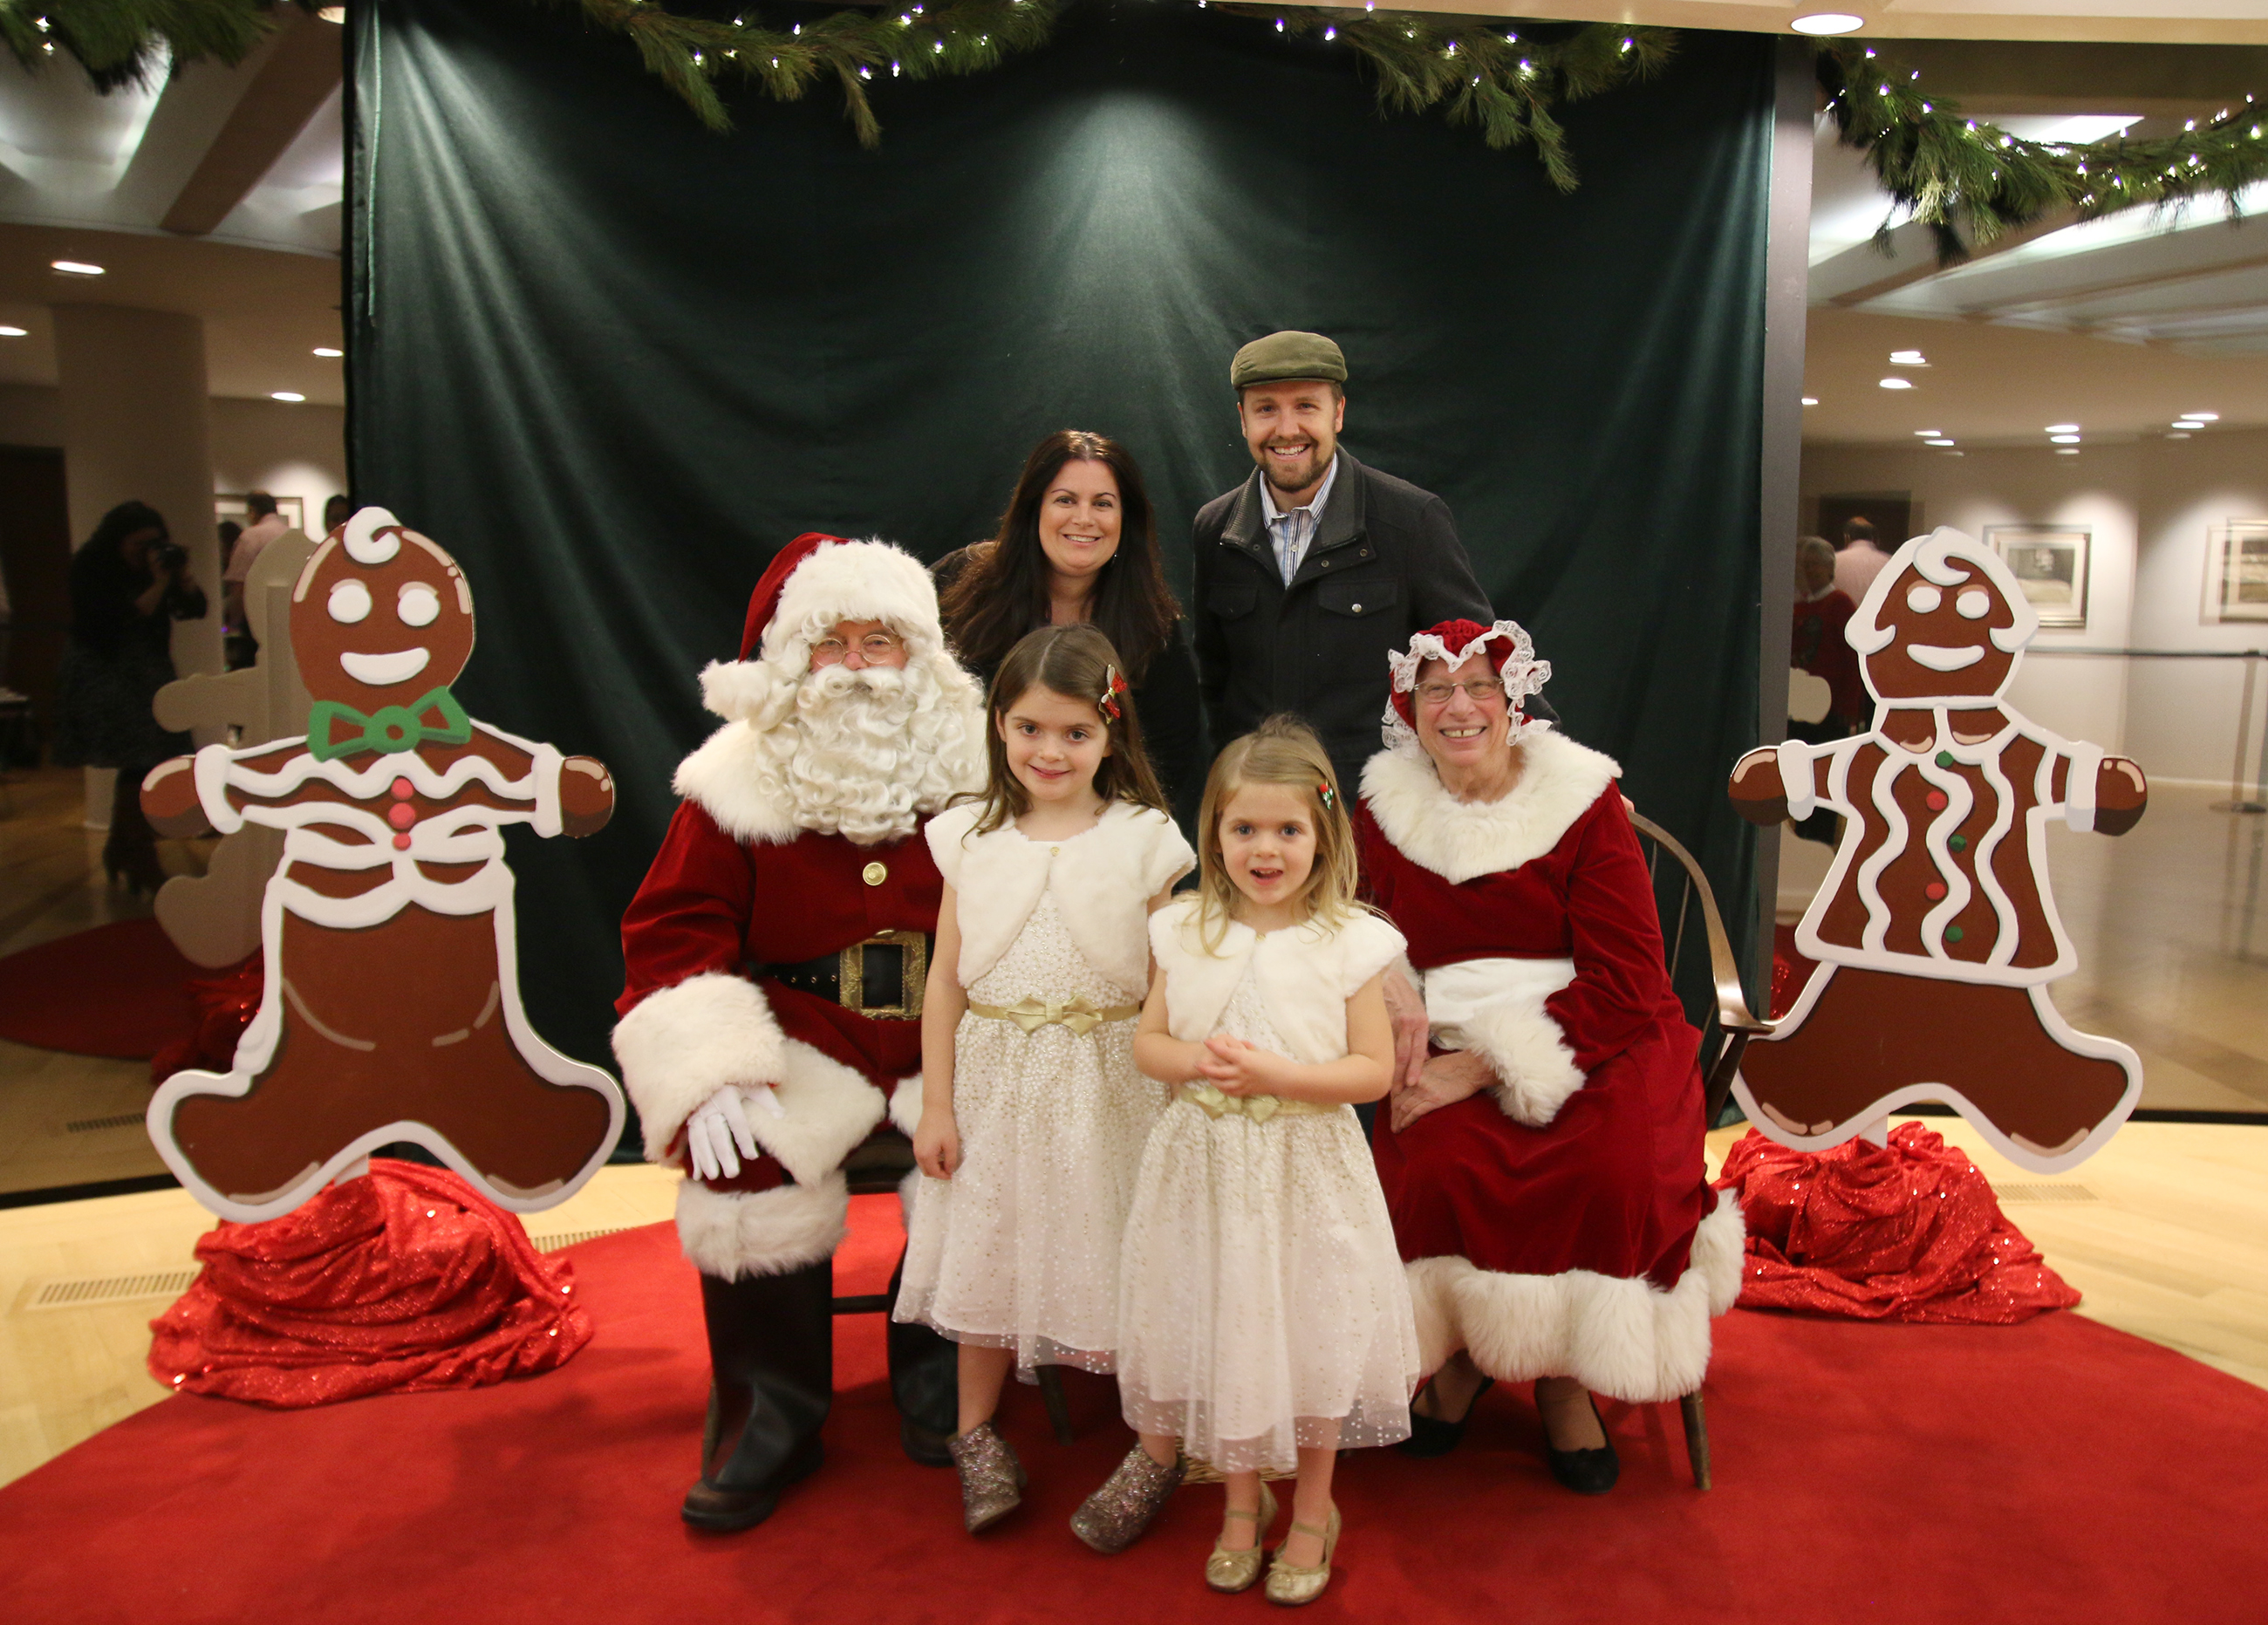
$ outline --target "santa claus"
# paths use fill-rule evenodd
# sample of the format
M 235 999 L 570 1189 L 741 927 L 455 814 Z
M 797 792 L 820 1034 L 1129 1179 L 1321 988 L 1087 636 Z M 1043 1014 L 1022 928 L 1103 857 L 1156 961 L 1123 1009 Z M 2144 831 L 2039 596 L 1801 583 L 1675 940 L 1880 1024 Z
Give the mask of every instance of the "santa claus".
M 725 723 L 680 765 L 674 783 L 683 801 L 622 925 L 627 972 L 614 1049 L 644 1124 L 647 1158 L 684 1169 L 676 1216 L 682 1248 L 699 1273 L 713 1373 L 701 1477 L 684 1497 L 682 1518 L 703 1529 L 744 1529 L 769 1516 L 782 1489 L 815 1469 L 832 1388 L 831 1255 L 845 1232 L 845 1162 L 890 1120 L 909 1132 L 919 1112 L 920 1001 L 942 883 L 920 831 L 925 818 L 983 778 L 982 696 L 944 646 L 933 588 L 918 562 L 887 544 L 805 533 L 780 551 L 755 589 L 738 660 L 703 673 L 704 703 Z M 954 1351 L 926 1327 L 891 1324 L 891 1375 L 909 1455 L 941 1467 L 954 1420 Z
M 2147 782 L 2136 763 L 2057 735 L 2019 714 L 2003 697 L 2039 620 L 1999 556 L 1956 530 L 1910 540 L 1880 572 L 1846 630 L 1877 708 L 1869 732 L 1823 746 L 1793 741 L 1746 754 L 1731 775 L 1730 795 L 1742 816 L 1765 826 L 1829 807 L 1845 820 L 1834 864 L 1797 929 L 1797 946 L 1818 966 L 1787 1016 L 1745 1054 L 1734 1092 L 1763 1133 L 1796 1149 L 1822 1151 L 1853 1137 L 1899 1107 L 1926 1098 L 1952 1103 L 2014 1161 L 2043 1173 L 2061 1173 L 2098 1149 L 2131 1112 L 2142 1084 L 2139 1059 L 2124 1043 L 2074 1032 L 2049 1001 L 2046 984 L 2074 969 L 2077 957 L 2057 915 L 2048 881 L 2046 824 L 2058 818 L 2072 831 L 2121 835 L 2142 816 Z

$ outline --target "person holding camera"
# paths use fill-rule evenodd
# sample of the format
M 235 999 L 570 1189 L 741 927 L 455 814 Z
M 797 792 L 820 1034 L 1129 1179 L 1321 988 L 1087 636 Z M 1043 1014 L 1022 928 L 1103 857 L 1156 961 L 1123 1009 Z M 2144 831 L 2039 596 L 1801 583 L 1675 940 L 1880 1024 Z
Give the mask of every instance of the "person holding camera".
M 157 691 L 176 677 L 169 644 L 173 621 L 202 619 L 208 609 L 206 595 L 189 576 L 186 551 L 171 540 L 164 517 L 143 503 L 129 501 L 111 509 L 72 559 L 69 577 L 71 609 L 70 641 L 58 674 L 58 715 L 53 756 L 60 765 L 115 768 L 117 775 L 104 861 L 107 876 L 136 892 L 154 891 L 166 878 L 155 851 L 155 833 L 142 812 L 138 794 L 143 776 L 157 763 L 191 749 L 188 735 L 163 730 L 153 713 Z

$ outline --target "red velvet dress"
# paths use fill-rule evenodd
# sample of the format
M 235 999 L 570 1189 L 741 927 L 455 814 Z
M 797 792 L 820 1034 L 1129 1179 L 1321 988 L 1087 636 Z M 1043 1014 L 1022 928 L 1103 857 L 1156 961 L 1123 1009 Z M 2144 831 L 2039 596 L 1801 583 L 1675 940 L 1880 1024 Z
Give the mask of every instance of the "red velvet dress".
M 1408 938 L 1440 1048 L 1471 1048 L 1490 1060 L 1499 1086 L 1428 1114 L 1397 1135 L 1380 1113 L 1373 1152 L 1414 1291 L 1430 1370 L 1459 1347 L 1500 1379 L 1572 1374 L 1590 1388 L 1633 1401 L 1670 1398 L 1696 1387 L 1707 1361 L 1709 1313 L 1722 1313 L 1739 1286 L 1738 1209 L 1718 1206 L 1705 1183 L 1698 1040 L 1668 982 L 1652 885 L 1607 758 L 1541 731 L 1522 736 L 1528 760 L 1520 783 L 1501 802 L 1476 806 L 1449 798 L 1425 761 L 1384 753 L 1371 764 L 1355 821 L 1369 896 Z

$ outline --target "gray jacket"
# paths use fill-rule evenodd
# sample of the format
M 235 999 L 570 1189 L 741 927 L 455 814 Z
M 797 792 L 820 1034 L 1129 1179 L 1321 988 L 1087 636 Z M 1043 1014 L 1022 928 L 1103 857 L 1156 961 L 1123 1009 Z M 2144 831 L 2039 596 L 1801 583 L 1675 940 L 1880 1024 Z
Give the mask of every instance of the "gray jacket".
M 1488 624 L 1495 619 L 1441 497 L 1360 464 L 1341 445 L 1338 473 L 1312 541 L 1290 585 L 1284 584 L 1263 515 L 1258 472 L 1201 510 L 1194 524 L 1193 626 L 1201 688 L 1216 749 L 1278 710 L 1298 715 L 1317 729 L 1349 798 L 1359 794 L 1360 766 L 1378 750 L 1390 677 L 1387 656 L 1405 647 L 1413 632 L 1459 617 Z M 1547 717 L 1550 710 L 1531 699 L 1529 714 Z

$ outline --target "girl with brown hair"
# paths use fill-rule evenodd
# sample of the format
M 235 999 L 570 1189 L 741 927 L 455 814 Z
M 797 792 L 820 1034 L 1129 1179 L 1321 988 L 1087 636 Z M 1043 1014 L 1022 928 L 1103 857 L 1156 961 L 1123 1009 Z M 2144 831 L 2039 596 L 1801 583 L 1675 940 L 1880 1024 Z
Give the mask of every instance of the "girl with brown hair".
M 965 1526 L 975 1533 L 1019 1504 L 1025 1471 L 990 1423 L 1006 1373 L 1053 1363 L 1107 1373 L 1116 1367 L 1119 1242 L 1143 1146 L 1165 1100 L 1134 1069 L 1130 1044 L 1149 969 L 1145 922 L 1194 857 L 1164 807 L 1115 649 L 1095 627 L 1070 624 L 1029 633 L 1009 651 L 990 689 L 988 789 L 932 818 L 924 833 L 945 884 L 923 1007 L 923 1092 L 914 1150 L 925 1178 L 916 1194 L 895 1319 L 926 1323 L 958 1345 L 958 1424 L 948 1445 L 961 1478 Z
M 1119 654 L 1169 806 L 1187 812 L 1203 776 L 1205 753 L 1197 671 L 1181 611 L 1162 575 L 1151 506 L 1138 465 L 1123 445 L 1101 434 L 1065 429 L 1049 435 L 1032 450 L 993 537 L 949 554 L 933 567 L 946 635 L 963 664 L 987 682 L 1016 642 L 1037 627 L 1090 623 L 1101 631 Z

